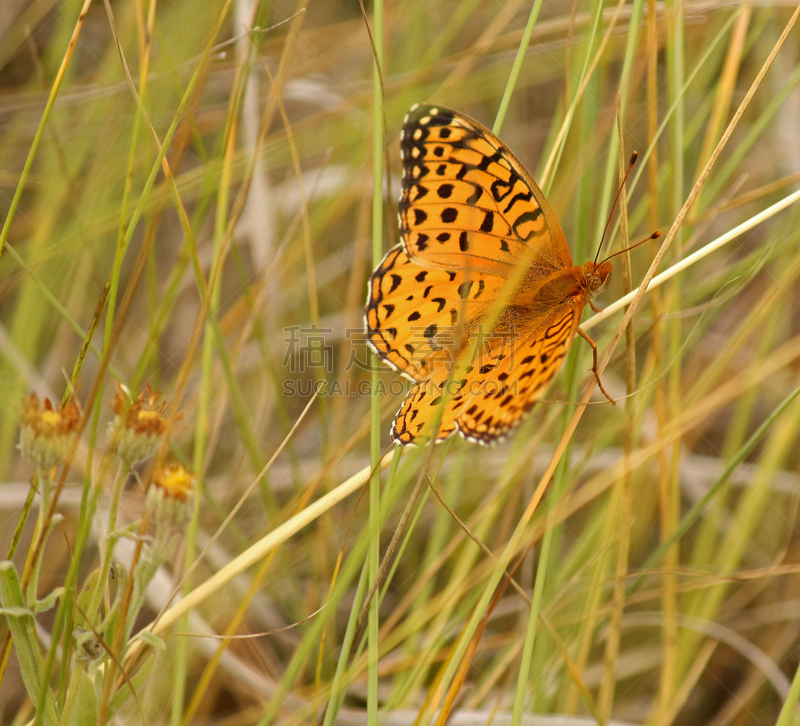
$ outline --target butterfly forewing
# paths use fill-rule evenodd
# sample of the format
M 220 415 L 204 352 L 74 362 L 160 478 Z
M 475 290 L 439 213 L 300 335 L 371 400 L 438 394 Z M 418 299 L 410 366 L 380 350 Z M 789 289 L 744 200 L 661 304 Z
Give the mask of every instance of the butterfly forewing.
M 466 116 L 440 107 L 424 104 L 413 107 L 405 119 L 401 141 L 403 175 L 400 214 L 401 235 L 409 255 L 428 264 L 450 269 L 469 269 L 484 274 L 508 277 L 521 260 L 542 277 L 572 263 L 560 225 L 533 179 L 506 146 L 484 126 Z
M 454 352 L 448 342 L 455 344 L 466 322 L 482 316 L 496 297 L 503 281 L 494 277 L 479 277 L 475 273 L 422 267 L 409 258 L 401 244 L 389 252 L 371 276 L 366 314 L 367 338 L 377 355 L 409 378 L 419 381 L 428 377 L 438 361 L 447 363 L 453 360 Z

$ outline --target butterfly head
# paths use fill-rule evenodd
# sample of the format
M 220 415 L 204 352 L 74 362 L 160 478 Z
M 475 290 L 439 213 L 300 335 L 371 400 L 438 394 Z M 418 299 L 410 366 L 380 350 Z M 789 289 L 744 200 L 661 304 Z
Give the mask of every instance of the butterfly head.
M 587 261 L 583 267 L 583 288 L 587 299 L 591 299 L 595 295 L 601 292 L 607 285 L 612 269 L 612 265 L 610 261 L 606 260 L 598 264 L 593 261 Z

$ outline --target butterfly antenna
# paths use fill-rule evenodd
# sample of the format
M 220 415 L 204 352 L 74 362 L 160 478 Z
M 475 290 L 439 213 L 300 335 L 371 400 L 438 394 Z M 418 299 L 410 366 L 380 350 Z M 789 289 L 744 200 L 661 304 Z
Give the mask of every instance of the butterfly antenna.
M 597 263 L 597 259 L 610 224 L 615 208 L 628 177 L 638 157 L 638 152 L 633 150 L 627 170 L 619 187 L 610 211 L 608 219 L 594 260 L 595 264 Z
M 659 238 L 662 234 L 658 231 L 656 231 L 644 239 L 637 243 L 631 246 L 606 257 L 603 261 L 604 262 L 611 259 L 616 256 L 632 250 L 648 241 L 653 240 Z

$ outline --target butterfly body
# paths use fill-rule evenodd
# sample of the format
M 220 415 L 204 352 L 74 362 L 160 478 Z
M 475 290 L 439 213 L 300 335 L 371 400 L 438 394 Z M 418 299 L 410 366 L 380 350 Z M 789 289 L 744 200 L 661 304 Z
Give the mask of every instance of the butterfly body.
M 398 212 L 402 242 L 387 253 L 370 278 L 365 316 L 367 339 L 378 356 L 417 385 L 406 398 L 393 423 L 392 438 L 401 445 L 431 438 L 442 441 L 456 431 L 469 440 L 489 444 L 501 438 L 523 418 L 559 367 L 577 331 L 584 306 L 606 286 L 612 269 L 609 261 L 575 266 L 556 216 L 533 179 L 509 149 L 491 131 L 465 115 L 438 106 L 417 105 L 407 115 L 402 132 L 403 188 Z
M 565 270 L 559 270 L 543 280 L 536 279 L 528 281 L 524 280 L 513 298 L 515 304 L 523 305 L 532 310 L 545 312 L 567 303 L 581 308 L 605 287 L 610 276 L 611 264 L 607 262 L 597 265 L 590 261 L 583 266 L 573 266 Z

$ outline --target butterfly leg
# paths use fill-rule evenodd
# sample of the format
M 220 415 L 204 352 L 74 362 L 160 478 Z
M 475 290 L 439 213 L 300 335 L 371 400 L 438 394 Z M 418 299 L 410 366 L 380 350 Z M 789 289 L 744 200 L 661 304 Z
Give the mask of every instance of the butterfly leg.
M 598 364 L 597 345 L 579 326 L 577 330 L 579 335 L 587 341 L 592 348 L 593 354 L 593 363 L 592 370 L 596 378 L 599 389 L 611 403 L 614 406 L 616 402 L 607 392 L 603 386 L 598 373 Z
M 603 311 L 605 308 L 599 308 L 596 306 L 594 304 L 590 299 L 589 302 L 590 306 L 595 313 L 599 313 Z

